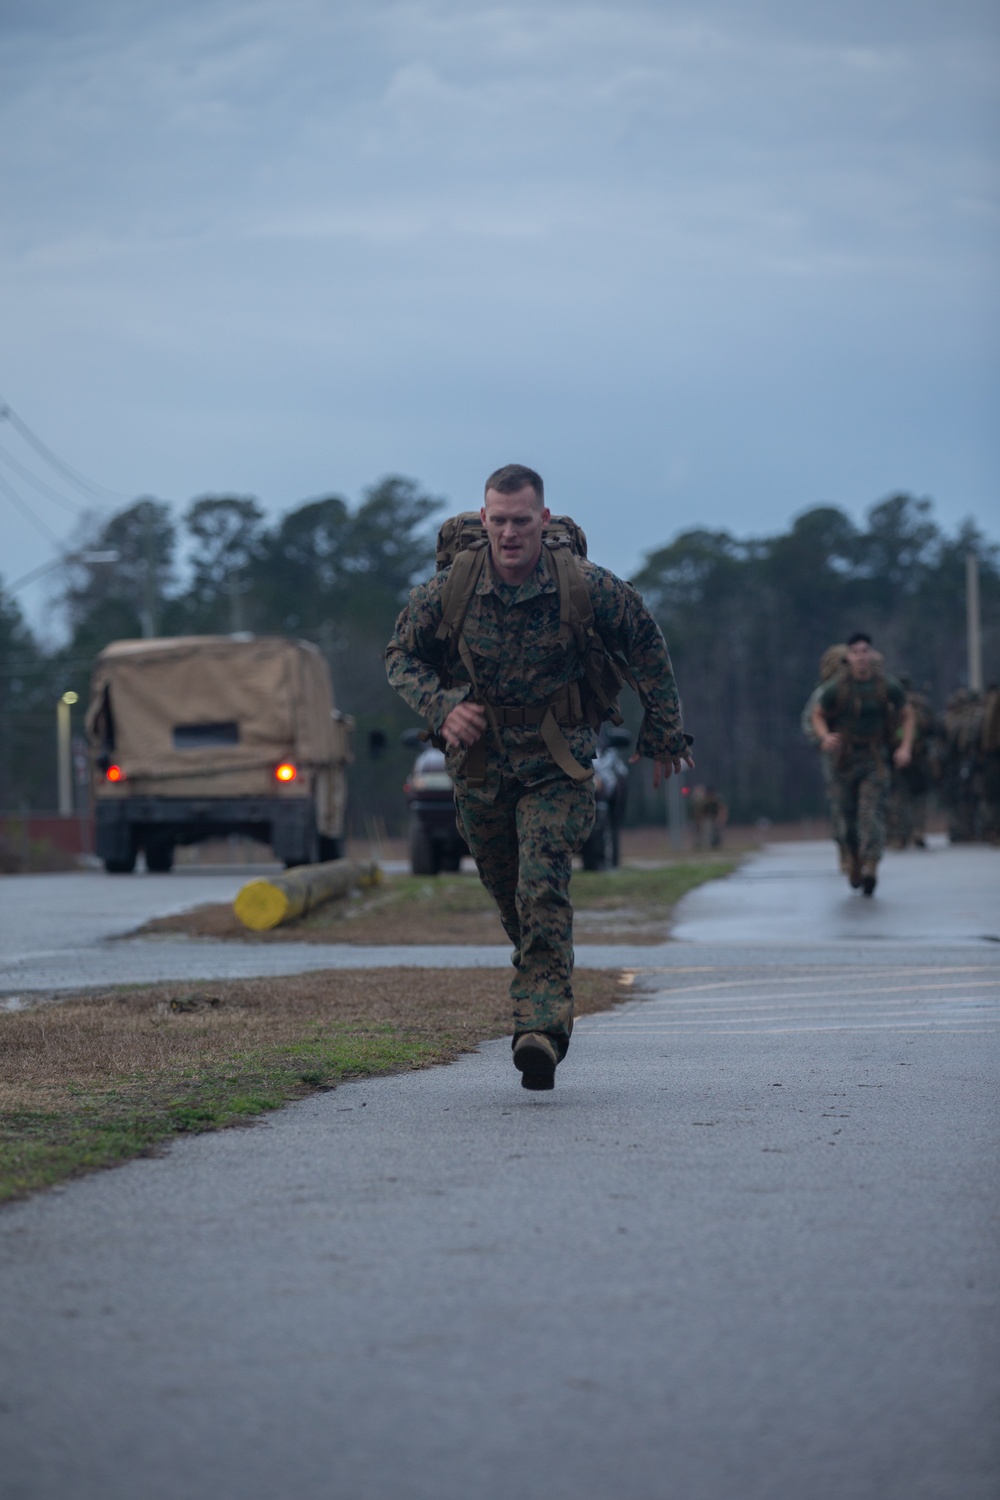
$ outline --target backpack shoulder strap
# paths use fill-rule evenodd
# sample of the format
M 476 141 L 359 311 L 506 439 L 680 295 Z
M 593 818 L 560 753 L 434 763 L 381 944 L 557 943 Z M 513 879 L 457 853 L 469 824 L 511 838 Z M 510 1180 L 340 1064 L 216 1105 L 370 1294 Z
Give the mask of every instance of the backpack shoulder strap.
M 544 551 L 547 566 L 557 585 L 559 595 L 560 617 L 559 642 L 565 647 L 573 638 L 581 652 L 586 652 L 594 624 L 593 610 L 588 589 L 568 541 L 560 537 L 545 540 Z
M 852 701 L 851 681 L 849 672 L 844 668 L 838 668 L 836 676 L 836 697 L 831 711 L 834 724 L 843 719 L 847 713 Z
M 606 718 L 617 724 L 623 722 L 617 700 L 624 681 L 638 693 L 636 680 L 628 665 L 609 649 L 596 626 L 592 602 L 585 577 L 570 541 L 554 538 L 546 543 L 546 562 L 557 583 L 560 603 L 560 642 L 567 646 L 572 638 L 576 642 L 591 692 L 591 704 L 598 709 L 590 725 L 595 728 Z
M 457 553 L 441 592 L 442 618 L 436 633 L 437 640 L 453 644 L 459 639 L 470 604 L 483 570 L 487 547 L 486 540 L 477 540 L 470 546 Z

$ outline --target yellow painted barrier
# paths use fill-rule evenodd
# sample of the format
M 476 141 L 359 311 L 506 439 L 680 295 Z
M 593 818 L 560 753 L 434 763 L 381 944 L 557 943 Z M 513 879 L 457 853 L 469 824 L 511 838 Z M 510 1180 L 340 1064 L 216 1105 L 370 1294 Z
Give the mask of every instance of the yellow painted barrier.
M 320 864 L 299 866 L 272 877 L 254 879 L 241 888 L 233 903 L 235 913 L 244 926 L 255 931 L 265 931 L 301 917 L 330 899 L 346 896 L 353 887 L 373 886 L 381 880 L 381 870 L 377 862 L 361 862 L 346 858 Z

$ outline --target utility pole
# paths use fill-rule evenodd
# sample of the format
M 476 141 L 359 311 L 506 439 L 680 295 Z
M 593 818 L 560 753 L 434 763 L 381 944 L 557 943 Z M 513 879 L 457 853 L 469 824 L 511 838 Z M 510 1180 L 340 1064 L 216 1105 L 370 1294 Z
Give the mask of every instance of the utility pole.
M 231 634 L 240 634 L 243 629 L 242 589 L 241 569 L 235 566 L 229 574 L 228 579 L 230 630 Z
M 152 500 L 143 504 L 143 533 L 145 568 L 144 593 L 144 604 L 141 614 L 141 626 L 143 638 L 153 638 L 156 633 L 156 590 L 154 544 L 154 512 Z
M 975 551 L 969 550 L 966 555 L 966 596 L 967 630 L 968 686 L 973 692 L 982 692 L 983 685 L 982 653 L 978 556 Z
M 61 816 L 70 816 L 73 812 L 73 792 L 71 758 L 71 708 L 78 700 L 78 695 L 72 691 L 65 691 L 57 704 L 57 758 L 58 780 L 58 811 Z

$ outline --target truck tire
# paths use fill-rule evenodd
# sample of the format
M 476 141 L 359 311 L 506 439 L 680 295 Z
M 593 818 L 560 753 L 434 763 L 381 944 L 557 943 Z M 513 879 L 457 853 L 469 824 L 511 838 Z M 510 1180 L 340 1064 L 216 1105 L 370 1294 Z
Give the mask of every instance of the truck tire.
M 320 834 L 319 839 L 319 862 L 327 862 L 337 860 L 343 857 L 344 849 L 344 840 L 339 837 L 331 837 Z
M 412 873 L 416 875 L 437 875 L 440 865 L 438 848 L 426 827 L 419 822 L 413 821 L 410 830 L 410 860 Z
M 145 856 L 147 871 L 151 873 L 167 873 L 172 869 L 174 861 L 175 845 L 169 838 L 150 839 L 145 846 Z
M 106 872 L 110 874 L 125 874 L 134 872 L 136 860 L 136 851 L 134 846 L 131 853 L 123 857 L 117 858 L 105 858 L 104 865 Z
M 321 857 L 320 848 L 321 841 L 316 826 L 315 819 L 311 818 L 303 843 L 294 853 L 286 855 L 284 859 L 285 868 L 291 868 L 318 863 Z

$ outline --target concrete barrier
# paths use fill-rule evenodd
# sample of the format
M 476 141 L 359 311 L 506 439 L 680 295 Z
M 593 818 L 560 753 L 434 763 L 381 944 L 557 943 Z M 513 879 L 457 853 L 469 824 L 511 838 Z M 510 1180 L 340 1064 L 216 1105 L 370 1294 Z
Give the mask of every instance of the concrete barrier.
M 330 899 L 346 896 L 352 888 L 373 886 L 381 880 L 381 870 L 377 862 L 364 862 L 348 859 L 339 859 L 327 863 L 299 866 L 273 877 L 253 879 L 241 888 L 233 903 L 235 913 L 244 926 L 255 931 L 265 931 L 301 917 Z

